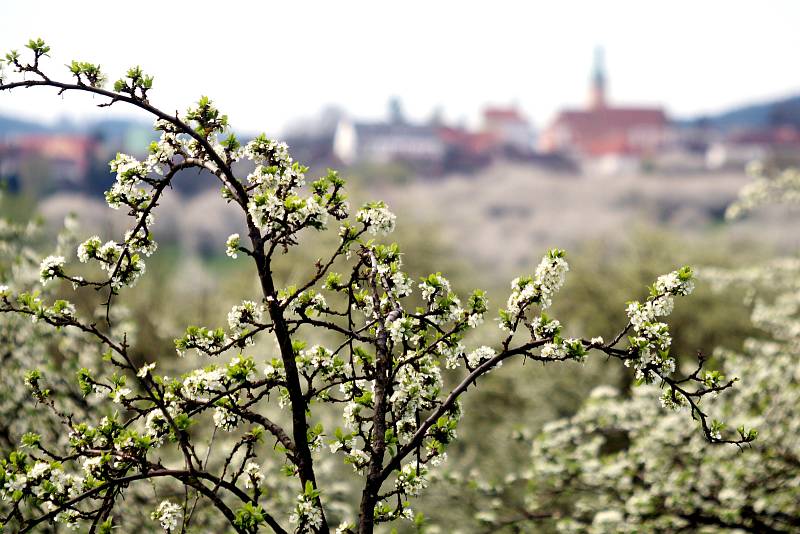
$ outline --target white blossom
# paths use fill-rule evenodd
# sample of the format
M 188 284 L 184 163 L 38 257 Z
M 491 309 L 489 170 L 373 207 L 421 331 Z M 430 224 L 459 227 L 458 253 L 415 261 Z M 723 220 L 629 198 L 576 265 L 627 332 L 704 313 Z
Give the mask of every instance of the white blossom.
M 80 262 L 87 263 L 89 259 L 93 258 L 102 245 L 102 243 L 99 236 L 95 235 L 87 239 L 87 240 L 80 244 L 77 250 L 77 256 Z
M 141 378 L 148 376 L 156 366 L 156 362 L 150 362 L 152 363 L 146 364 L 139 368 L 137 372 L 137 376 Z
M 357 221 L 364 223 L 370 233 L 374 235 L 379 234 L 387 235 L 393 231 L 395 226 L 396 217 L 387 207 L 383 202 L 374 202 L 364 206 L 362 209 L 357 212 L 356 217 Z
M 175 531 L 178 527 L 178 522 L 182 514 L 182 509 L 180 505 L 164 499 L 151 515 L 152 519 L 159 521 L 162 527 L 167 533 Z
M 123 387 L 117 389 L 113 392 L 112 401 L 116 403 L 121 403 L 123 399 L 124 399 L 133 391 L 129 388 Z
M 303 531 L 310 531 L 311 528 L 316 529 L 322 525 L 322 512 L 311 497 L 305 493 L 297 495 L 296 504 L 294 509 L 289 518 L 289 522 L 307 527 Z
M 40 268 L 40 280 L 43 285 L 49 281 L 63 273 L 63 267 L 65 264 L 65 258 L 62 256 L 51 256 L 46 257 L 41 263 Z
M 249 489 L 255 484 L 257 487 L 263 481 L 264 477 L 260 465 L 255 462 L 249 461 L 245 466 L 243 472 L 245 476 L 245 487 Z
M 467 354 L 467 362 L 470 367 L 474 368 L 494 357 L 496 354 L 495 350 L 486 346 L 482 346 Z M 497 366 L 499 367 L 502 362 L 498 362 Z
M 259 305 L 252 301 L 245 300 L 240 305 L 234 306 L 228 314 L 227 318 L 229 327 L 232 332 L 235 336 L 239 336 L 254 326 L 253 323 L 260 323 L 263 313 L 263 308 Z
M 221 368 L 214 368 L 210 369 L 199 369 L 194 371 L 184 378 L 181 392 L 186 398 L 200 402 L 208 402 L 217 393 L 223 391 L 227 382 L 227 374 L 225 369 Z
M 219 405 L 214 408 L 213 420 L 216 427 L 228 432 L 232 431 L 237 427 L 239 420 L 235 413 L 224 407 Z
M 401 470 L 397 474 L 395 485 L 397 489 L 410 496 L 417 496 L 421 491 L 427 487 L 428 483 L 426 478 L 427 472 L 427 468 L 421 465 L 418 471 L 416 463 L 409 463 L 402 466 Z
M 240 237 L 238 233 L 234 233 L 229 236 L 226 241 L 226 255 L 236 260 L 238 252 L 238 249 L 240 245 Z

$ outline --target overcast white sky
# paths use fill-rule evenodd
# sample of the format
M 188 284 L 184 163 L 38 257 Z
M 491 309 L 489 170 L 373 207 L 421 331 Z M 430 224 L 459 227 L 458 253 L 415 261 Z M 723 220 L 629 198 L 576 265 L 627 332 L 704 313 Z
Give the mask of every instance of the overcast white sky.
M 53 48 L 51 65 L 56 71 L 73 58 L 99 62 L 113 80 L 130 65 L 139 64 L 156 77 L 151 100 L 162 108 L 183 110 L 202 93 L 212 97 L 240 130 L 278 132 L 293 118 L 313 115 L 326 104 L 339 104 L 357 117 L 382 117 L 389 95 L 399 95 L 411 117 L 425 118 L 440 105 L 448 118 L 474 121 L 484 103 L 517 103 L 541 127 L 560 107 L 583 105 L 595 45 L 605 46 L 611 99 L 620 103 L 662 103 L 672 115 L 683 116 L 800 91 L 800 73 L 795 56 L 800 48 L 800 1 L 596 1 L 411 1 L 398 2 L 304 1 L 266 2 L 138 0 L 133 2 L 41 0 L 0 0 L 0 49 L 21 48 L 29 37 L 42 36 Z M 63 116 L 81 117 L 94 112 L 88 98 L 58 98 L 42 89 L 0 95 L 0 112 L 50 120 Z

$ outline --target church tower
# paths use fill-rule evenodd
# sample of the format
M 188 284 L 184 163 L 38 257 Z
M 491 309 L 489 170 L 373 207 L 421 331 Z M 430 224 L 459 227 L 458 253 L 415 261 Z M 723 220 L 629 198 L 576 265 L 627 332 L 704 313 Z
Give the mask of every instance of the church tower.
M 606 99 L 606 79 L 603 52 L 602 47 L 596 47 L 594 54 L 594 64 L 592 74 L 589 96 L 589 109 L 596 110 L 605 108 L 607 104 Z

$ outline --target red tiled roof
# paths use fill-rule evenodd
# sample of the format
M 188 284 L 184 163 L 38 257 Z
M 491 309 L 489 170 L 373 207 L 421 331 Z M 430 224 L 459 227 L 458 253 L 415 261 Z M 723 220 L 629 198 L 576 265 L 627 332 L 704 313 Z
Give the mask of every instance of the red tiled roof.
M 438 137 L 445 143 L 454 146 L 458 146 L 473 153 L 483 153 L 490 149 L 496 143 L 496 139 L 493 134 L 486 132 L 471 132 L 460 128 L 442 127 L 437 130 Z
M 60 135 L 32 135 L 20 137 L 12 143 L 23 151 L 36 153 L 48 158 L 78 159 L 83 158 L 86 154 L 94 146 L 95 141 L 88 137 L 84 136 Z
M 605 132 L 616 129 L 623 130 L 641 126 L 663 126 L 667 125 L 667 118 L 663 110 L 659 108 L 601 108 L 596 110 L 576 111 L 562 111 L 556 119 L 556 124 L 564 124 L 585 134 L 591 134 L 597 132 Z
M 614 153 L 619 154 L 634 152 L 635 148 L 630 145 L 629 133 L 638 128 L 648 128 L 661 129 L 666 127 L 668 123 L 667 118 L 663 110 L 659 108 L 616 108 L 611 107 L 586 110 L 572 110 L 562 111 L 553 123 L 552 128 L 567 128 L 570 133 L 570 142 L 581 151 L 593 155 L 598 155 Z

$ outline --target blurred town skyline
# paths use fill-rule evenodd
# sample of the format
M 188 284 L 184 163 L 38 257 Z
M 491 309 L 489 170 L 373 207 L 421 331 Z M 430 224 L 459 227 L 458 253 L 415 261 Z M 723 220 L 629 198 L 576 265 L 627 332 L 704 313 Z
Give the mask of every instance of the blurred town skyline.
M 243 141 L 262 131 L 288 141 L 295 158 L 317 171 L 331 166 L 378 183 L 491 174 L 491 169 L 507 163 L 552 176 L 692 176 L 698 179 L 741 173 L 754 160 L 780 166 L 800 164 L 800 76 L 779 59 L 800 44 L 800 35 L 790 27 L 800 3 L 773 2 L 756 8 L 741 2 L 672 2 L 669 8 L 624 1 L 605 6 L 574 0 L 547 7 L 498 2 L 485 13 L 472 3 L 406 3 L 402 10 L 353 3 L 251 6 L 247 16 L 200 1 L 192 4 L 139 2 L 136 9 L 85 1 L 79 11 L 45 0 L 39 3 L 9 2 L 0 23 L 1 46 L 23 48 L 32 27 L 53 49 L 43 68 L 50 76 L 69 78 L 64 64 L 72 59 L 97 61 L 111 81 L 135 61 L 156 77 L 150 101 L 160 109 L 182 111 L 202 94 L 210 94 Z M 102 99 L 70 92 L 55 98 L 44 88 L 0 93 L 0 181 L 36 199 L 60 192 L 101 193 L 113 178 L 106 163 L 118 150 L 141 157 L 154 136 L 150 118 L 122 105 L 98 109 Z M 214 181 L 193 180 L 185 193 L 205 192 Z
M 782 59 L 800 44 L 800 35 L 791 27 L 800 14 L 800 4 L 779 2 L 754 6 L 740 2 L 674 2 L 664 6 L 626 1 L 604 3 L 569 1 L 555 5 L 519 5 L 501 1 L 491 5 L 407 2 L 397 11 L 380 4 L 328 3 L 255 4 L 245 9 L 225 9 L 201 1 L 190 4 L 139 2 L 133 10 L 118 4 L 82 3 L 81 9 L 46 0 L 34 5 L 9 2 L 0 21 L 1 48 L 21 48 L 30 36 L 41 36 L 53 49 L 45 69 L 53 76 L 68 77 L 64 64 L 73 59 L 98 62 L 112 81 L 134 63 L 156 77 L 150 100 L 163 110 L 182 112 L 203 93 L 212 97 L 243 142 L 261 131 L 287 141 L 295 159 L 311 167 L 310 176 L 334 167 L 349 179 L 355 195 L 384 198 L 414 220 L 440 227 L 444 240 L 458 245 L 464 256 L 489 263 L 513 243 L 507 267 L 524 264 L 538 247 L 575 243 L 585 238 L 621 235 L 639 222 L 699 233 L 716 226 L 746 180 L 745 167 L 754 160 L 780 168 L 800 165 L 800 75 Z M 71 211 L 106 229 L 117 223 L 103 206 L 102 195 L 114 180 L 107 163 L 118 150 L 142 158 L 154 136 L 151 119 L 118 105 L 98 110 L 99 98 L 29 89 L 0 94 L 0 183 L 56 225 Z M 242 231 L 218 203 L 219 185 L 210 173 L 193 174 L 174 183 L 175 217 L 162 222 L 159 231 L 197 251 L 213 255 L 228 234 Z M 737 227 L 754 235 L 767 229 L 771 239 L 796 247 L 796 237 L 778 220 Z M 246 176 L 253 169 L 241 162 L 236 175 Z
M 374 166 L 367 172 L 380 174 L 392 169 L 403 176 L 429 178 L 455 173 L 473 174 L 498 161 L 512 160 L 551 171 L 595 175 L 610 175 L 665 172 L 670 174 L 740 170 L 751 160 L 797 165 L 800 151 L 800 95 L 683 118 L 673 117 L 662 103 L 643 105 L 609 98 L 609 76 L 604 49 L 596 46 L 584 85 L 584 100 L 580 105 L 562 107 L 545 123 L 537 126 L 518 103 L 480 106 L 477 124 L 450 120 L 439 107 L 421 121 L 409 115 L 401 97 L 390 97 L 382 117 L 364 119 L 345 107 L 329 106 L 315 114 L 293 120 L 278 136 L 289 142 L 295 158 L 316 168 Z M 118 150 L 139 155 L 156 135 L 147 121 L 112 116 L 97 120 L 66 119 L 54 124 L 20 120 L 0 112 L 0 177 L 25 190 L 25 182 L 50 177 L 48 190 L 77 186 L 91 190 L 104 188 L 110 178 L 103 161 Z M 237 129 L 236 133 L 246 141 L 254 133 Z
M 744 2 L 675 2 L 657 5 L 626 1 L 613 4 L 575 1 L 530 7 L 501 1 L 488 10 L 483 5 L 467 3 L 404 3 L 403 9 L 354 3 L 267 4 L 227 10 L 203 1 L 190 4 L 141 2 L 134 8 L 90 1 L 82 3 L 80 13 L 72 6 L 48 0 L 37 3 L 6 1 L 0 27 L 3 48 L 21 48 L 28 38 L 41 35 L 53 48 L 52 69 L 56 71 L 73 58 L 99 62 L 112 79 L 134 63 L 155 75 L 154 102 L 166 109 L 184 109 L 203 93 L 212 97 L 240 131 L 280 134 L 290 126 L 334 105 L 362 121 L 383 118 L 387 98 L 400 97 L 409 118 L 418 123 L 437 113 L 450 123 L 478 127 L 483 107 L 516 107 L 538 129 L 544 129 L 561 109 L 583 106 L 594 48 L 603 46 L 610 78 L 608 101 L 663 107 L 670 117 L 679 118 L 718 112 L 731 107 L 788 96 L 800 92 L 800 77 L 780 59 L 785 51 L 799 48 L 800 37 L 791 26 L 800 14 L 800 5 L 791 1 L 757 5 Z M 0 96 L 0 113 L 51 123 L 67 118 L 79 121 L 98 116 L 90 99 L 65 96 L 64 101 L 34 92 Z M 131 111 L 118 108 L 111 115 L 131 116 Z M 199 39 L 196 44 L 187 40 L 187 31 Z

